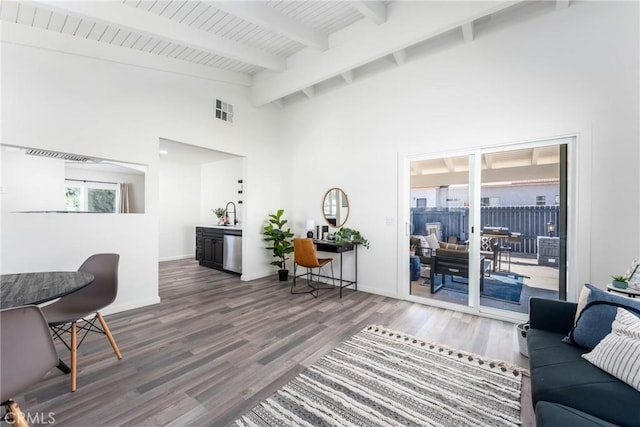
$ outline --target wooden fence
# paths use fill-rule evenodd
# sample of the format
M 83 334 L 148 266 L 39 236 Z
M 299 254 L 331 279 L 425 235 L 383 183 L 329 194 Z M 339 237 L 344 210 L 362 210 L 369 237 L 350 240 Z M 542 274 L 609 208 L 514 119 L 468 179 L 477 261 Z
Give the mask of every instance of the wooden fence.
M 557 228 L 559 221 L 559 205 L 546 206 L 495 206 L 481 207 L 481 226 L 506 227 L 512 232 L 521 233 L 519 244 L 510 240 L 514 252 L 537 254 L 537 236 L 547 236 L 547 223 L 553 222 Z M 412 234 L 426 234 L 426 223 L 440 223 L 442 241 L 447 241 L 449 237 L 455 237 L 462 242 L 468 240 L 469 221 L 468 208 L 411 208 L 412 224 Z

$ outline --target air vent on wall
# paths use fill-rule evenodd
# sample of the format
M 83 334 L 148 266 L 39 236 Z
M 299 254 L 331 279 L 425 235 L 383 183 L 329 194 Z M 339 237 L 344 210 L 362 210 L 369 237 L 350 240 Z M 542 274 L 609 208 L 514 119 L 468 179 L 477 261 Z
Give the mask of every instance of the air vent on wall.
M 216 98 L 215 111 L 215 118 L 232 123 L 234 114 L 233 109 L 233 105 L 222 101 Z
M 81 162 L 96 161 L 96 160 L 92 158 L 87 156 L 65 153 L 46 150 L 36 149 L 27 149 L 24 154 L 30 155 L 44 157 L 60 159 L 64 160 Z

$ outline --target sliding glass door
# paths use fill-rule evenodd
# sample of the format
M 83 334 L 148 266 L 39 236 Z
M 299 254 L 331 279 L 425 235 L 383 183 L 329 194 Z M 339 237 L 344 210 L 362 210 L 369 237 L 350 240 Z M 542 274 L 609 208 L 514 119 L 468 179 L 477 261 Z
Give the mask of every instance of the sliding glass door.
M 567 157 L 560 154 L 566 151 L 566 143 L 509 150 L 483 152 L 482 157 L 482 167 L 480 189 L 480 252 L 491 264 L 486 273 L 479 303 L 483 306 L 527 314 L 529 297 L 542 297 L 556 299 L 565 295 L 566 281 L 560 278 L 566 278 L 565 267 L 561 260 L 561 235 L 566 236 L 561 218 L 566 210 L 566 180 L 561 177 L 561 166 Z
M 533 296 L 566 299 L 567 162 L 568 140 L 556 140 L 481 150 L 465 155 L 444 156 L 436 158 L 413 159 L 409 162 L 410 178 L 410 295 L 434 302 L 467 306 L 478 312 L 499 310 L 527 315 L 529 298 Z
M 415 160 L 410 163 L 411 173 L 411 183 L 410 200 L 412 234 L 410 238 L 410 294 L 426 298 L 465 306 L 469 304 L 469 254 L 468 250 L 469 230 L 469 180 L 470 156 L 454 156 L 432 159 Z

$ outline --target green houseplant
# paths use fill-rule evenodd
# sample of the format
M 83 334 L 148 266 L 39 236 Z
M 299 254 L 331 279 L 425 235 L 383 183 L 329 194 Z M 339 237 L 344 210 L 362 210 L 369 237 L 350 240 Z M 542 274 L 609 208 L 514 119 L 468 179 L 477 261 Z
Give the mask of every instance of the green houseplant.
M 343 227 L 338 230 L 335 234 L 337 243 L 338 242 L 350 241 L 363 246 L 368 249 L 370 245 L 370 243 L 367 239 L 362 236 L 360 232 L 354 229 Z
M 288 280 L 288 271 L 286 268 L 286 261 L 289 259 L 287 255 L 291 254 L 294 249 L 291 239 L 294 235 L 289 228 L 283 228 L 288 221 L 283 218 L 284 213 L 284 209 L 280 209 L 274 214 L 269 214 L 269 223 L 263 229 L 264 240 L 270 244 L 265 248 L 271 250 L 274 260 L 271 264 L 278 267 L 279 280 L 284 281 Z
M 215 209 L 211 209 L 211 211 L 215 214 L 219 221 L 219 223 L 224 223 L 223 217 L 224 217 L 226 213 L 225 209 L 221 208 L 217 208 Z
M 611 276 L 613 279 L 612 285 L 617 288 L 624 289 L 628 287 L 627 277 L 625 276 Z

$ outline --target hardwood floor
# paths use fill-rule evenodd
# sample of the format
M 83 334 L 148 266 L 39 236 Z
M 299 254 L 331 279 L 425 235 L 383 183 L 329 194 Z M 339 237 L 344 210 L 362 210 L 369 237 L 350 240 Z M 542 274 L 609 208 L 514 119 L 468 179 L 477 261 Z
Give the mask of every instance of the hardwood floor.
M 510 323 L 483 318 L 361 292 L 347 291 L 341 300 L 337 290 L 325 290 L 317 300 L 308 295 L 290 295 L 288 285 L 277 282 L 277 276 L 250 282 L 241 282 L 238 277 L 201 267 L 193 259 L 160 263 L 160 304 L 105 317 L 124 358 L 118 361 L 105 337 L 95 334 L 88 335 L 78 352 L 78 390 L 74 393 L 69 393 L 69 377 L 53 369 L 42 382 L 23 396 L 16 397 L 23 411 L 32 415 L 54 413 L 55 425 L 66 426 L 127 425 L 218 426 L 227 425 L 350 336 L 369 324 L 378 324 L 426 339 L 526 367 L 528 361 L 518 353 L 515 325 Z M 525 377 L 522 418 L 524 427 L 534 425 L 528 381 Z M 63 360 L 68 360 L 68 351 L 61 345 L 57 348 Z

